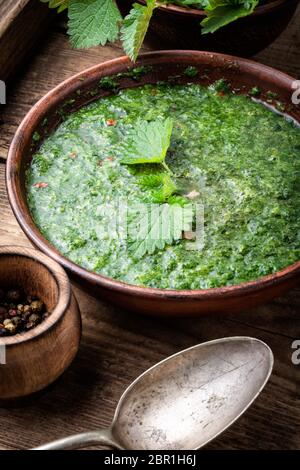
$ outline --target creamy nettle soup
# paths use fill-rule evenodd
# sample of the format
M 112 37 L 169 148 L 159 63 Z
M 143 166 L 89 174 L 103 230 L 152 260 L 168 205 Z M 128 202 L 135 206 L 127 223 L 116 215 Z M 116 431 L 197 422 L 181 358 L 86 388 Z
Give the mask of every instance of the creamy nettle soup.
M 28 202 L 35 222 L 45 237 L 65 256 L 82 267 L 100 274 L 135 285 L 169 289 L 202 289 L 236 284 L 255 279 L 286 267 L 300 258 L 300 130 L 292 121 L 260 104 L 249 97 L 221 92 L 218 86 L 204 87 L 196 84 L 174 85 L 161 83 L 124 90 L 99 100 L 68 116 L 52 135 L 46 139 L 34 156 L 27 175 Z M 114 215 L 114 202 L 122 200 L 132 208 L 138 203 L 167 205 L 171 209 L 193 203 L 202 206 L 204 211 L 204 240 L 201 249 L 187 249 L 191 237 L 189 231 L 183 231 L 182 236 L 149 246 L 139 242 L 142 249 L 129 237 L 122 234 L 122 222 L 118 234 L 110 226 L 109 221 Z M 160 130 L 154 127 L 158 124 L 168 133 L 169 144 L 163 164 L 151 161 L 135 164 L 124 163 L 124 154 L 128 155 L 132 146 L 132 159 L 136 158 L 137 146 L 143 151 L 144 139 L 153 142 L 153 153 L 165 144 L 165 135 L 160 139 Z M 131 143 L 135 132 L 144 126 L 144 135 L 137 135 L 135 146 Z M 111 206 L 111 217 L 103 209 Z

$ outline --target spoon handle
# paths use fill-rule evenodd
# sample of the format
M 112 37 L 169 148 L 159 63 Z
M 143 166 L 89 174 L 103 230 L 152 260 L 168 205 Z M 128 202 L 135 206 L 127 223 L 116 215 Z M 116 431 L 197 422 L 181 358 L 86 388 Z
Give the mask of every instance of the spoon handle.
M 31 450 L 60 450 L 76 448 L 87 446 L 94 444 L 99 444 L 106 445 L 112 448 L 121 449 L 121 448 L 113 438 L 110 429 L 97 430 L 97 431 L 78 434 L 68 437 L 57 440 L 41 446 L 37 447 Z

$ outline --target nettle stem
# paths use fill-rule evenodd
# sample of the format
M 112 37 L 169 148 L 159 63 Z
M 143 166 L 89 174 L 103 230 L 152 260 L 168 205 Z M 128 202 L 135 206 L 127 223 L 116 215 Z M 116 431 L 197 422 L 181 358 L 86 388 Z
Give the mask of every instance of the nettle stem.
M 170 175 L 174 175 L 172 171 L 166 163 L 164 160 L 162 163 L 163 166 L 167 171 Z

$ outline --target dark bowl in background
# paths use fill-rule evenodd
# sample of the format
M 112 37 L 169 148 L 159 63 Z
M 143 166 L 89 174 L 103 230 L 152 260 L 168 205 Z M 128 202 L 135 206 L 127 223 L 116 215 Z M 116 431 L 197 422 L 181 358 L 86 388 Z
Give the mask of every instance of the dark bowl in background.
M 34 245 L 58 262 L 69 272 L 73 279 L 89 292 L 122 308 L 140 313 L 156 315 L 175 316 L 198 315 L 205 313 L 236 311 L 247 309 L 271 299 L 296 285 L 300 276 L 300 261 L 278 272 L 247 283 L 233 286 L 203 290 L 183 290 L 179 291 L 140 287 L 124 283 L 86 270 L 67 259 L 52 245 L 43 236 L 33 220 L 27 204 L 25 184 L 25 173 L 37 144 L 33 145 L 32 137 L 37 131 L 43 140 L 61 121 L 61 114 L 71 112 L 111 92 L 102 88 L 99 82 L 102 77 L 115 75 L 120 89 L 137 86 L 148 83 L 155 83 L 160 80 L 175 80 L 179 83 L 195 82 L 207 85 L 221 78 L 228 79 L 236 93 L 247 94 L 254 86 L 261 89 L 261 99 L 267 101 L 270 91 L 277 94 L 278 98 L 285 106 L 287 113 L 300 122 L 300 108 L 291 102 L 294 79 L 286 74 L 264 65 L 248 60 L 226 55 L 208 52 L 184 51 L 164 51 L 143 54 L 134 65 L 126 56 L 100 64 L 82 72 L 65 81 L 44 96 L 29 112 L 16 132 L 8 154 L 6 180 L 9 200 L 17 220 L 25 233 Z M 128 73 L 133 67 L 147 66 L 147 72 L 137 79 Z M 199 73 L 193 78 L 188 77 L 184 72 L 189 65 L 195 67 Z M 46 118 L 48 124 L 43 126 Z
M 149 30 L 157 40 L 155 42 L 155 48 L 166 49 L 173 48 L 178 49 L 205 50 L 225 53 L 245 57 L 250 57 L 270 45 L 281 33 L 286 28 L 296 9 L 299 0 L 275 0 L 257 7 L 251 15 L 237 20 L 213 33 L 202 35 L 200 23 L 207 16 L 203 10 L 187 8 L 174 5 L 164 5 L 155 10 L 151 21 Z M 132 0 L 117 0 L 123 15 L 127 14 L 133 2 Z M 137 0 L 137 2 L 143 4 L 143 0 Z

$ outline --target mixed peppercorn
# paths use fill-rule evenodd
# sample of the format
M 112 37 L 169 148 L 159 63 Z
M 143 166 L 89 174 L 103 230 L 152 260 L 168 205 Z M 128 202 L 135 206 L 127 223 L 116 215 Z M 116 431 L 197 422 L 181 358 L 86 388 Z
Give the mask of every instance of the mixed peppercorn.
M 0 337 L 13 335 L 19 333 L 25 332 L 35 327 L 49 316 L 49 312 L 47 312 L 45 304 L 40 299 L 26 294 L 19 289 L 12 289 L 5 291 L 0 288 Z

